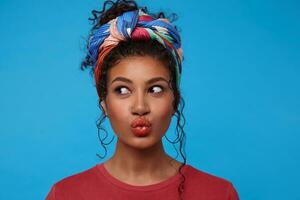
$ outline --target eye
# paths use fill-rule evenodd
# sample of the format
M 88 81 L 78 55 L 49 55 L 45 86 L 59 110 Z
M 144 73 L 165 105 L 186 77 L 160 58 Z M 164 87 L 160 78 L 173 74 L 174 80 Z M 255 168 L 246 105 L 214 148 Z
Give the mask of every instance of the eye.
M 117 93 L 122 95 L 130 93 L 127 87 L 121 86 L 118 87 L 113 90 Z
M 152 86 L 150 89 L 150 91 L 153 91 L 153 93 L 161 93 L 163 91 L 163 87 L 162 87 L 158 85 L 154 85 L 156 86 Z

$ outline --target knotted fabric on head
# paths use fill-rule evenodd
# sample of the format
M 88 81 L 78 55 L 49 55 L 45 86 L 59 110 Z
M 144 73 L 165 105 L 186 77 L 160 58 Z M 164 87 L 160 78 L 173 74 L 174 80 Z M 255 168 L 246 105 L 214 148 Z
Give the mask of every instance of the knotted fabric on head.
M 110 52 L 113 48 L 117 46 L 119 42 L 129 40 L 155 40 L 162 44 L 164 47 L 170 51 L 175 59 L 176 63 L 176 69 L 177 85 L 179 89 L 181 71 L 182 59 L 182 55 L 181 40 L 178 32 L 172 24 L 165 18 L 161 18 L 155 19 L 151 16 L 145 13 L 141 10 L 135 10 L 126 12 L 121 15 L 100 26 L 98 29 L 94 30 L 89 40 L 88 47 L 90 56 L 95 67 L 94 72 L 94 77 L 98 94 L 100 98 L 100 92 L 98 86 L 101 71 L 101 67 L 103 63 L 104 59 Z

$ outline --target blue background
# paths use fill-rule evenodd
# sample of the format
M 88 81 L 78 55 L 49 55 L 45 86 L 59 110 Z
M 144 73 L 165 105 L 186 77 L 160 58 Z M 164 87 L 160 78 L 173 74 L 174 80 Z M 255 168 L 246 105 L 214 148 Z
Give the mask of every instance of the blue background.
M 182 81 L 182 91 L 186 104 L 185 108 L 187 141 L 186 148 L 189 163 L 199 169 L 230 180 L 238 190 L 241 200 L 299 200 L 300 159 L 300 79 L 300 38 L 300 5 L 299 1 L 254 0 L 250 1 L 184 1 L 177 0 L 157 1 L 139 1 L 141 5 L 147 5 L 151 11 L 160 11 L 175 12 L 180 16 L 176 24 L 181 28 L 185 58 Z M 84 55 L 85 38 L 91 26 L 87 18 L 91 16 L 90 11 L 102 7 L 102 1 L 91 0 L 79 1 L 43 1 L 39 0 L 33 1 L 0 0 L 0 9 L 1 42 L 0 51 L 0 88 L 1 92 L 0 105 L 0 159 L 0 199 L 44 199 L 52 184 L 65 177 L 91 167 L 102 161 L 94 154 L 102 152 L 97 137 L 96 121 L 100 114 L 97 104 L 97 96 L 93 81 L 88 72 L 79 70 L 79 64 Z M 169 154 L 176 155 L 170 145 L 166 144 Z M 174 130 L 172 125 L 167 135 L 172 135 Z M 112 144 L 107 159 L 114 150 Z M 112 133 L 108 122 L 107 129 Z

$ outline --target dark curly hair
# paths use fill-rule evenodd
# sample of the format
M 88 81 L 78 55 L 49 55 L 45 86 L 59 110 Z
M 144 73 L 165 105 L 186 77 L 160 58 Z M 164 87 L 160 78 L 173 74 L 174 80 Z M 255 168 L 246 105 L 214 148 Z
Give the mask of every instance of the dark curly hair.
M 106 146 L 112 142 L 113 138 L 109 142 L 105 142 L 108 136 L 107 131 L 102 126 L 103 121 L 105 120 L 106 116 L 100 102 L 107 96 L 107 74 L 109 69 L 115 65 L 122 59 L 131 56 L 150 56 L 160 61 L 169 69 L 170 75 L 170 80 L 169 85 L 174 95 L 173 107 L 176 112 L 174 115 L 177 119 L 176 128 L 176 138 L 172 141 L 166 137 L 165 137 L 172 145 L 176 151 L 177 154 L 175 159 L 180 155 L 184 161 L 178 170 L 182 177 L 178 189 L 180 199 L 183 199 L 185 177 L 182 171 L 183 166 L 186 165 L 185 143 L 186 137 L 184 130 L 185 120 L 183 113 L 184 105 L 185 105 L 184 100 L 180 94 L 180 90 L 176 83 L 177 79 L 175 66 L 176 62 L 170 51 L 165 48 L 165 47 L 155 40 L 137 41 L 128 40 L 120 42 L 104 59 L 103 64 L 101 67 L 101 74 L 99 78 L 98 88 L 100 92 L 99 97 L 99 107 L 102 112 L 100 117 L 96 122 L 98 130 L 98 136 L 100 143 L 104 149 L 105 153 L 103 156 L 96 154 L 99 158 L 103 159 L 107 155 L 107 150 Z M 135 1 L 125 0 L 118 0 L 115 2 L 109 0 L 105 0 L 102 11 L 92 10 L 93 18 L 88 19 L 92 21 L 93 25 L 86 43 L 97 28 L 127 11 L 131 11 L 141 9 L 150 15 L 155 18 L 166 18 L 165 14 L 162 12 L 156 13 L 158 14 L 149 13 L 147 7 L 139 7 Z M 79 69 L 84 70 L 90 67 L 90 75 L 93 76 L 94 72 L 94 63 L 88 52 Z M 168 19 L 172 22 L 177 18 L 176 14 L 172 14 Z M 179 153 L 176 147 L 178 143 Z M 102 131 L 103 136 L 100 135 Z

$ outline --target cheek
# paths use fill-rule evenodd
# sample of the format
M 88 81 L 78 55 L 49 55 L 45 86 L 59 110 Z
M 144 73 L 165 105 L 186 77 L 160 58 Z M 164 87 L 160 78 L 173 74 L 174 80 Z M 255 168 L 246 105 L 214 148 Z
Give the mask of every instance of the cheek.
M 160 132 L 164 133 L 168 128 L 170 124 L 173 112 L 173 108 L 172 103 L 173 99 L 169 98 L 162 101 L 156 102 L 156 103 L 152 108 L 152 112 L 157 125 L 158 125 L 157 128 L 161 130 L 158 132 Z
M 107 104 L 108 113 L 110 122 L 113 129 L 114 129 L 115 133 L 119 133 L 123 128 L 123 127 L 127 125 L 128 121 L 127 123 L 126 119 L 129 119 L 128 112 L 128 107 L 127 107 L 125 102 L 119 101 L 112 101 L 114 100 L 108 102 L 111 102 Z
M 154 113 L 157 113 L 155 114 L 161 117 L 159 118 L 167 118 L 171 116 L 172 114 L 173 109 L 170 103 L 171 102 L 161 102 L 159 103 L 155 105 L 154 106 L 154 110 L 153 108 Z

